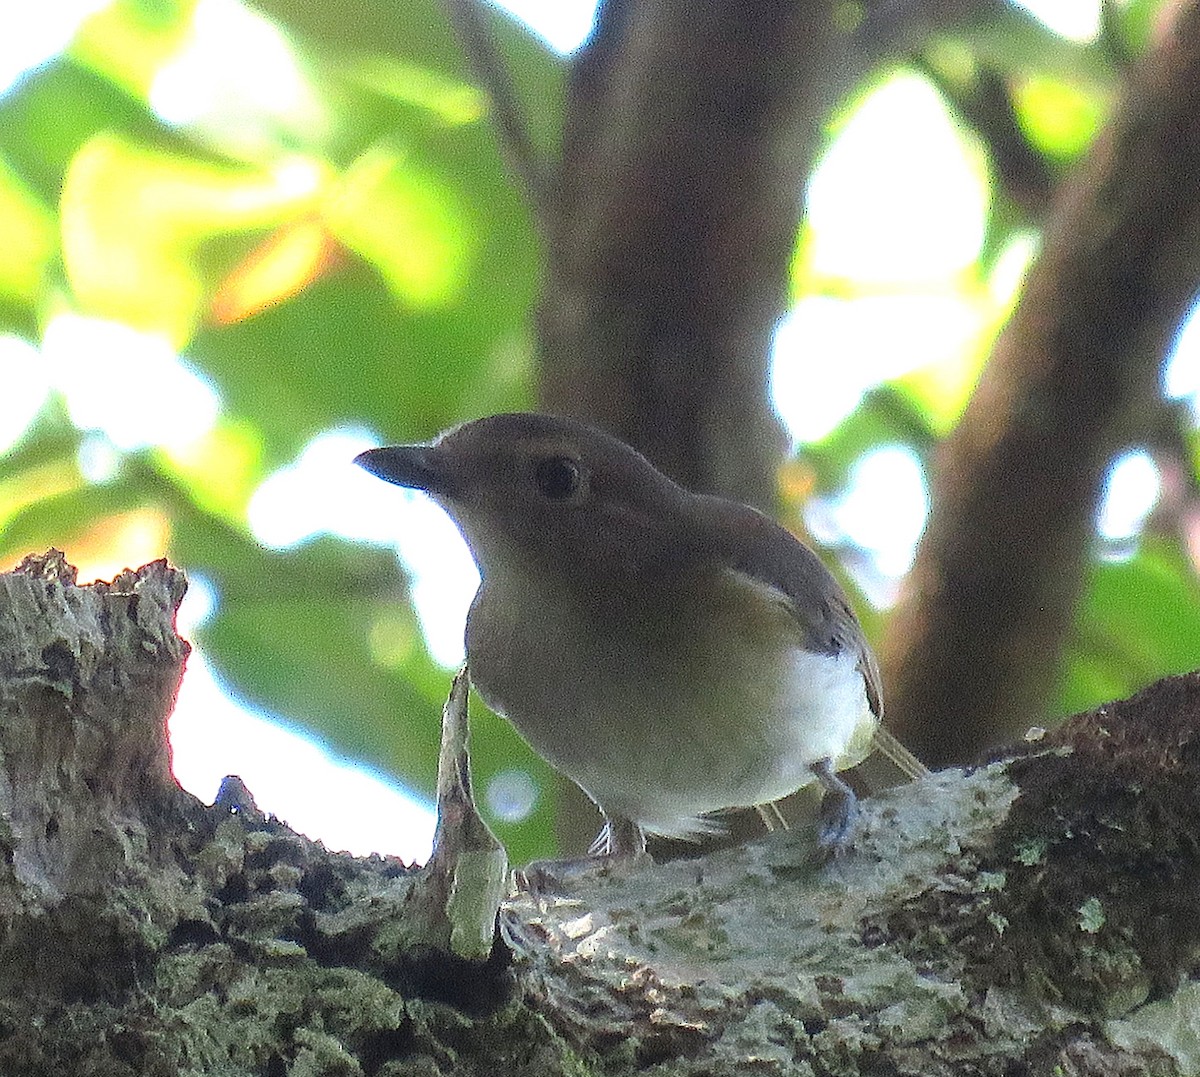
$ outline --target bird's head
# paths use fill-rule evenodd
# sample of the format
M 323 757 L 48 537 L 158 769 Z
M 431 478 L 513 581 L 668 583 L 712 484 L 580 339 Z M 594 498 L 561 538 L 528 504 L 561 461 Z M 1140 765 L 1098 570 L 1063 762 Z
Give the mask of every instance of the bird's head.
M 378 448 L 361 453 L 355 461 L 377 476 L 395 484 L 425 490 L 444 507 L 461 529 L 485 578 L 514 569 L 568 579 L 635 579 L 648 572 L 659 572 L 685 555 L 689 494 L 623 442 L 583 423 L 557 417 L 525 413 L 499 415 L 468 422 L 425 444 Z

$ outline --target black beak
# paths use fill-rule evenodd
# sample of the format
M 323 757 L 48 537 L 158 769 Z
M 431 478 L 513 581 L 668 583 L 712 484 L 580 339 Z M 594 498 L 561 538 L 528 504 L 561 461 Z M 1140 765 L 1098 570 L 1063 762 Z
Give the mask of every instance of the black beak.
M 452 496 L 453 491 L 444 456 L 435 446 L 414 445 L 377 448 L 365 451 L 356 456 L 354 462 L 376 476 L 390 483 L 406 487 L 424 490 L 434 495 Z

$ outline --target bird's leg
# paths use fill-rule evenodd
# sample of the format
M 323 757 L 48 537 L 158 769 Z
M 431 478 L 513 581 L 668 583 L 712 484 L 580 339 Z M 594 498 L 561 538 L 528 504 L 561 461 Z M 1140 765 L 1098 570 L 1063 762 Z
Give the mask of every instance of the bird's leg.
M 536 861 L 515 873 L 517 887 L 537 898 L 562 891 L 572 879 L 587 875 L 606 874 L 610 871 L 632 866 L 643 860 L 649 861 L 644 831 L 640 825 L 625 817 L 605 815 L 604 826 L 590 847 L 588 856 L 555 861 L 550 860 Z
M 823 758 L 810 767 L 824 790 L 820 810 L 818 832 L 818 842 L 822 849 L 837 856 L 848 848 L 855 831 L 859 810 L 857 797 L 851 788 L 836 773 L 831 759 Z
M 629 819 L 619 816 L 605 814 L 605 822 L 600 832 L 590 848 L 589 852 L 598 857 L 613 861 L 634 860 L 646 854 L 646 841 L 644 831 L 640 825 Z

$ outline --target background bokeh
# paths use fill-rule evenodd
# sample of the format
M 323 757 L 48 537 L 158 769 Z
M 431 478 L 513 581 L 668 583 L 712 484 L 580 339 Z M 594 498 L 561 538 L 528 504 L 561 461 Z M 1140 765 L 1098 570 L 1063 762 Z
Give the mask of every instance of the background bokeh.
M 440 707 L 456 664 L 475 572 L 454 528 L 423 496 L 386 487 L 350 466 L 355 453 L 376 443 L 423 439 L 465 418 L 533 405 L 539 248 L 530 216 L 499 155 L 486 96 L 470 82 L 443 9 L 433 1 L 61 0 L 0 18 L 0 565 L 55 544 L 91 579 L 168 555 L 192 580 L 180 625 L 197 644 L 171 728 L 177 775 L 189 789 L 210 800 L 223 773 L 239 772 L 264 806 L 334 847 L 425 856 Z M 780 477 L 782 509 L 853 581 L 869 632 L 893 603 L 929 512 L 927 476 L 936 444 L 956 423 L 1039 245 L 1038 223 L 999 188 L 987 148 L 956 109 L 956 85 L 981 54 L 1006 74 L 1024 135 L 1052 170 L 1068 171 L 1104 123 L 1126 58 L 1146 46 L 1162 4 L 1154 0 L 1107 4 L 1053 0 L 1021 7 L 1006 31 L 929 50 L 923 63 L 877 69 L 829 118 L 827 148 L 812 178 L 791 272 L 791 309 L 775 334 L 772 398 L 794 447 Z M 1200 666 L 1200 521 L 1195 502 L 1200 333 L 1188 319 L 1164 370 L 1163 394 L 1180 415 L 1180 441 L 1133 444 L 1113 460 L 1096 527 L 1093 564 L 1051 718 L 1127 693 L 1162 674 Z M 499 719 L 477 706 L 472 746 L 483 808 L 517 861 L 552 851 L 553 788 L 547 770 Z M 530 25 L 498 12 L 493 27 L 540 145 L 553 150 L 561 117 L 565 59 L 589 27 L 589 4 L 513 4 Z

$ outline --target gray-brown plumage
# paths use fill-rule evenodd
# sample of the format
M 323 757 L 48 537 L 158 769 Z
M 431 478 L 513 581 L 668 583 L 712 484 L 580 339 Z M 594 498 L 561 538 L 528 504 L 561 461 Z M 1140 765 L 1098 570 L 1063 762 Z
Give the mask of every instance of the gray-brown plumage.
M 618 439 L 573 420 L 518 413 L 466 423 L 429 444 L 369 450 L 357 462 L 389 482 L 426 489 L 455 519 L 478 563 L 482 581 L 467 621 L 466 648 L 470 672 L 486 702 L 509 719 L 535 750 L 582 787 L 604 812 L 610 853 L 640 850 L 643 830 L 681 837 L 714 829 L 710 812 L 771 802 L 817 780 L 833 806 L 824 815 L 822 842 L 836 847 L 848 841 L 855 817 L 853 793 L 834 773 L 868 754 L 882 709 L 878 669 L 845 594 L 817 556 L 780 526 L 747 505 L 685 491 Z

